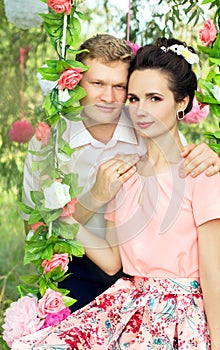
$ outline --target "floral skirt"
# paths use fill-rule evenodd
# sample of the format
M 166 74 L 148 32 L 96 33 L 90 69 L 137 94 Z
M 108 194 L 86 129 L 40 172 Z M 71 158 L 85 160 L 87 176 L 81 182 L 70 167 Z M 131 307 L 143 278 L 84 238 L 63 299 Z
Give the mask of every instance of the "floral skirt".
M 65 350 L 75 349 L 86 350 L 92 349 L 97 350 L 128 350 L 167 349 L 191 350 L 195 349 L 204 350 L 210 349 L 210 343 L 206 320 L 203 308 L 203 303 L 200 285 L 197 279 L 184 279 L 146 278 L 135 277 L 130 279 L 124 278 L 119 279 L 115 284 L 89 304 L 72 314 L 57 326 L 46 328 L 31 335 L 28 335 L 13 343 L 12 350 L 44 350 L 48 349 Z

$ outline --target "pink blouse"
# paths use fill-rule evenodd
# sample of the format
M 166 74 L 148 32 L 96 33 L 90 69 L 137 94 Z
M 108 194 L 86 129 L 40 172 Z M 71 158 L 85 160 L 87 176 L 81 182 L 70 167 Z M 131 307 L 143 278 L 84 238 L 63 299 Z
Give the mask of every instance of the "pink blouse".
M 180 165 L 176 166 L 170 167 L 170 171 L 149 177 L 145 177 L 135 174 L 123 185 L 123 187 L 109 205 L 105 217 L 107 220 L 114 221 L 117 229 L 118 238 L 123 267 L 125 273 L 135 276 L 147 276 L 172 278 L 199 277 L 197 227 L 206 222 L 220 217 L 220 174 L 210 177 L 202 174 L 195 178 L 189 176 L 184 179 L 179 177 L 178 170 Z

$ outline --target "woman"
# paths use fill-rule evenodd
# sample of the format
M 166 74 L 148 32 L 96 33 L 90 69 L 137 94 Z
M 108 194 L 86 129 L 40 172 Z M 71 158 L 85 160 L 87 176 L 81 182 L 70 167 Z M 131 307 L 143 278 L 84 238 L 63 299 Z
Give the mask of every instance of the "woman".
M 220 233 L 219 174 L 209 178 L 202 174 L 196 178 L 180 178 L 178 172 L 181 147 L 177 126 L 179 121 L 191 108 L 197 82 L 194 68 L 198 68 L 198 58 L 193 49 L 174 39 L 157 39 L 156 45 L 147 45 L 139 50 L 130 67 L 128 93 L 131 117 L 137 132 L 146 138 L 148 150 L 137 165 L 137 172 L 124 184 L 122 189 L 111 203 L 106 214 L 107 230 L 106 240 L 99 239 L 88 232 L 81 226 L 77 237 L 84 244 L 87 256 L 108 273 L 113 275 L 122 265 L 125 273 L 135 277 L 127 279 L 123 278 L 89 304 L 71 315 L 58 326 L 48 328 L 14 342 L 12 349 L 16 350 L 21 349 L 127 349 L 131 350 L 160 349 L 202 349 L 220 350 L 220 273 Z M 120 179 L 120 169 L 116 170 Z

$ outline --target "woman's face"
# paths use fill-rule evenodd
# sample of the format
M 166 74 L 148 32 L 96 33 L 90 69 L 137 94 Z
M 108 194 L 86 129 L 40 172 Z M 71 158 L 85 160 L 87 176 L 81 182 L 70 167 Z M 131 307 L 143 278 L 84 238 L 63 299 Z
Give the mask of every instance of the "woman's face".
M 179 105 L 175 102 L 173 93 L 171 91 L 168 86 L 168 80 L 166 74 L 154 69 L 147 69 L 139 71 L 134 71 L 130 77 L 128 87 L 129 111 L 135 128 L 139 134 L 145 137 L 153 138 L 177 128 L 177 122 L 176 115 Z

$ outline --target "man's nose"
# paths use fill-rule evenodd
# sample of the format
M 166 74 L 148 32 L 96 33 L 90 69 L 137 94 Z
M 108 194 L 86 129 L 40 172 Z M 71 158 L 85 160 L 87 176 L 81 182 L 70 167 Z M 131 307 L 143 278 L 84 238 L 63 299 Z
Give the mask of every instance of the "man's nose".
M 101 96 L 102 101 L 109 102 L 107 103 L 115 102 L 115 97 L 113 89 L 111 86 L 106 86 L 106 88 L 105 86 Z

